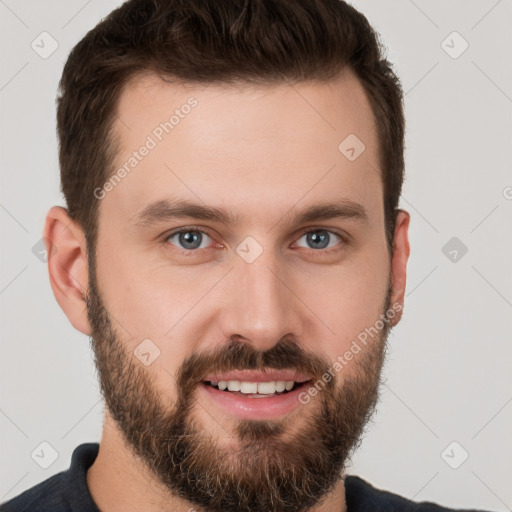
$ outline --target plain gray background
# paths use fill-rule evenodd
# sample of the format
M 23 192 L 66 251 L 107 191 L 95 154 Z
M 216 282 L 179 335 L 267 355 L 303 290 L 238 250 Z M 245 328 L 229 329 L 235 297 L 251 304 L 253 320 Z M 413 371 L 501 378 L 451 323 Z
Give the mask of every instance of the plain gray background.
M 404 87 L 407 124 L 406 180 L 400 206 L 411 213 L 411 246 L 404 318 L 393 332 L 380 405 L 349 471 L 378 486 L 419 501 L 434 500 L 448 506 L 512 510 L 512 376 L 511 314 L 512 310 L 512 175 L 511 171 L 512 151 L 512 5 L 510 0 L 450 1 L 370 0 L 353 2 L 377 28 Z M 80 443 L 100 440 L 103 407 L 87 336 L 75 331 L 57 304 L 50 287 L 46 263 L 37 257 L 45 214 L 53 204 L 64 205 L 60 192 L 54 104 L 58 82 L 69 51 L 97 22 L 121 2 L 112 0 L 30 1 L 0 0 L 2 63 L 0 71 L 1 131 L 1 186 L 0 207 L 1 245 L 0 288 L 2 341 L 0 415 L 1 440 L 0 503 L 69 466 L 72 450 Z M 58 456 L 45 470 L 31 458 L 43 442 L 51 444 Z M 51 55 L 39 55 L 52 49 L 52 38 L 59 46 Z

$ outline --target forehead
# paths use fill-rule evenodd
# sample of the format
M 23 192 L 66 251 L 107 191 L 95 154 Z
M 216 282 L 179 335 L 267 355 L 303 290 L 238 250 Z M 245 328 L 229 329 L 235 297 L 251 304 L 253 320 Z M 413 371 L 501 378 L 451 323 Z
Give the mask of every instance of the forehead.
M 382 186 L 379 173 L 378 146 L 374 116 L 364 89 L 353 73 L 347 70 L 339 79 L 329 82 L 280 83 L 276 85 L 250 85 L 188 84 L 167 82 L 152 74 L 134 78 L 124 88 L 118 102 L 114 131 L 120 144 L 113 172 L 125 169 L 100 206 L 106 212 L 114 208 L 128 218 L 148 204 L 171 196 L 198 201 L 237 212 L 246 212 L 248 218 L 275 216 L 299 203 L 306 205 L 313 201 L 343 197 L 364 203 L 368 211 L 377 215 L 382 211 Z

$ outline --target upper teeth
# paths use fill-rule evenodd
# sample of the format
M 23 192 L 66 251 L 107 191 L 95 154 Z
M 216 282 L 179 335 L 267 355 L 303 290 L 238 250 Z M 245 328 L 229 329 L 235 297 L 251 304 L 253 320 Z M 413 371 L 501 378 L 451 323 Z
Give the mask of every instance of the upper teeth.
M 286 389 L 288 391 L 292 389 L 294 385 L 294 381 L 280 381 L 258 382 L 251 382 L 234 380 L 232 381 L 209 381 L 214 386 L 218 386 L 219 390 L 239 391 L 245 394 L 272 394 L 276 392 L 282 392 Z

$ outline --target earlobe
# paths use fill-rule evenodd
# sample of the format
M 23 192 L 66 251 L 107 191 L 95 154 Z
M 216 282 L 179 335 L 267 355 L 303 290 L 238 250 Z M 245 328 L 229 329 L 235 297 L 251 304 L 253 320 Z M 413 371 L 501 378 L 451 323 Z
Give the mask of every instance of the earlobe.
M 408 236 L 408 231 L 410 219 L 409 213 L 404 210 L 399 210 L 395 228 L 393 244 L 393 256 L 391 265 L 392 279 L 392 290 L 391 305 L 399 309 L 399 314 L 395 316 L 394 325 L 396 325 L 400 320 L 403 312 L 406 283 L 406 269 L 410 251 Z
M 58 303 L 74 327 L 84 334 L 89 335 L 91 331 L 88 319 L 84 296 L 87 292 L 88 282 L 88 271 L 87 250 L 85 238 L 83 231 L 79 225 L 69 217 L 67 210 L 61 207 L 54 206 L 49 211 L 46 217 L 43 235 L 47 251 L 49 277 L 51 286 Z

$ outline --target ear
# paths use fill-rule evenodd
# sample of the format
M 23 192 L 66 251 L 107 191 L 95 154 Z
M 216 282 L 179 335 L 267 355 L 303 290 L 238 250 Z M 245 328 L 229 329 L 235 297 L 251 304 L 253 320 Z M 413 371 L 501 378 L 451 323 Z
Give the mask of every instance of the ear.
M 67 210 L 61 207 L 54 206 L 49 211 L 46 217 L 43 237 L 47 251 L 48 270 L 51 286 L 58 303 L 74 327 L 85 335 L 90 335 L 91 329 L 89 324 L 84 296 L 87 292 L 88 284 L 88 265 L 86 241 L 83 231 L 80 226 L 69 217 Z
M 404 299 L 406 284 L 406 268 L 410 252 L 408 236 L 408 231 L 410 219 L 409 213 L 403 210 L 399 210 L 396 223 L 393 242 L 393 254 L 391 266 L 392 278 L 392 288 L 391 305 L 400 306 L 398 313 L 393 320 L 393 325 L 395 325 L 401 320 L 404 304 Z

